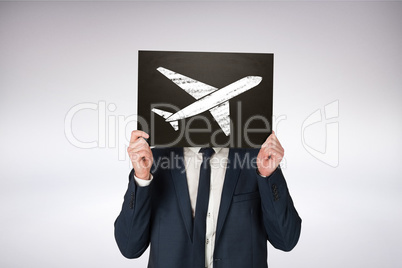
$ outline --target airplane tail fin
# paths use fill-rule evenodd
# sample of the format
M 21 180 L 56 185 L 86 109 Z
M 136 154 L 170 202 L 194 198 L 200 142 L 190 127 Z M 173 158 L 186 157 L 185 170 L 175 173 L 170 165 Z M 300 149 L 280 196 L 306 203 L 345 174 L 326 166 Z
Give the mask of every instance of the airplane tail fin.
M 169 122 L 171 126 L 172 126 L 175 131 L 178 131 L 179 130 L 178 121 L 173 121 Z
M 159 115 L 165 119 L 169 118 L 172 114 L 172 113 L 158 109 L 154 108 L 153 107 L 152 112 L 153 112 Z M 169 122 L 171 126 L 172 126 L 175 131 L 177 131 L 179 130 L 178 121 L 173 121 Z

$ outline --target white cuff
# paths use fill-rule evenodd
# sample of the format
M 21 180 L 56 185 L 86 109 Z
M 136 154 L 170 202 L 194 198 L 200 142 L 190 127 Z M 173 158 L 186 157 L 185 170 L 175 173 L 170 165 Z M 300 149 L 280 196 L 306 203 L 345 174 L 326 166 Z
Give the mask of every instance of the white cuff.
M 150 179 L 148 180 L 140 179 L 134 175 L 134 179 L 137 185 L 137 186 L 142 187 L 144 187 L 149 186 L 153 179 L 153 177 L 151 173 L 150 175 Z
M 256 169 L 257 175 L 258 175 L 263 178 L 267 178 L 270 176 L 265 176 L 260 173 L 258 169 L 259 168 Z

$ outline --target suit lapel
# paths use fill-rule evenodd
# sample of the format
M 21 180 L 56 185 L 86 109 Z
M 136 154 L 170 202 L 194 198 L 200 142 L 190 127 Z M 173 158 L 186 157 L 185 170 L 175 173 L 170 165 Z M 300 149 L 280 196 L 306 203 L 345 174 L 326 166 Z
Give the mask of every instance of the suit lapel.
M 185 166 L 183 152 L 183 148 L 174 148 L 173 151 L 178 159 L 177 161 L 172 159 L 172 161 L 176 161 L 172 164 L 174 165 L 178 164 L 178 166 L 173 166 L 171 169 L 171 173 L 174 186 L 181 213 L 185 226 L 188 235 L 191 242 L 193 237 L 192 211 L 191 206 L 188 189 L 187 179 L 185 170 Z
M 232 200 L 233 195 L 235 190 L 240 173 L 241 168 L 240 167 L 240 163 L 235 163 L 235 161 L 238 161 L 237 157 L 243 157 L 244 153 L 239 149 L 230 149 L 229 154 L 228 161 L 222 193 L 220 206 L 218 219 L 216 233 L 216 241 L 218 241 L 220 235 L 228 213 Z

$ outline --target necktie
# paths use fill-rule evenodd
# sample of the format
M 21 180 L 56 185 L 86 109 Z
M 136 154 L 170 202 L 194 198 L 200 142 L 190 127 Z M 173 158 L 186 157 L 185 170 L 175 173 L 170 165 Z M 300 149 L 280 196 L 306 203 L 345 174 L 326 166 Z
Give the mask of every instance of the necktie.
M 193 245 L 194 268 L 202 267 L 203 268 L 205 267 L 205 245 L 206 241 L 205 237 L 206 233 L 206 219 L 208 207 L 210 187 L 210 179 L 211 173 L 210 158 L 216 152 L 211 148 L 201 148 L 200 151 L 203 155 L 203 161 L 200 168 L 200 172 L 198 189 L 196 205 L 195 210 L 194 229 L 193 234 L 194 235 L 193 240 L 194 245 Z

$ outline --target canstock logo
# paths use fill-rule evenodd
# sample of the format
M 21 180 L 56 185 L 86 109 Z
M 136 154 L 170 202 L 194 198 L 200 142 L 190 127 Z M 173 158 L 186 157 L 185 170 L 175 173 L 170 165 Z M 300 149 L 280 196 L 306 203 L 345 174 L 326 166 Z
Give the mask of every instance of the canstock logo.
M 325 105 L 324 110 L 319 109 L 314 112 L 303 122 L 302 127 L 302 142 L 303 146 L 312 156 L 328 165 L 332 167 L 337 167 L 339 164 L 339 124 L 337 119 L 339 116 L 339 101 L 337 100 Z M 325 127 L 325 142 L 323 145 L 324 150 L 319 150 L 307 144 L 305 134 L 305 130 L 312 126 L 320 123 L 321 127 Z

